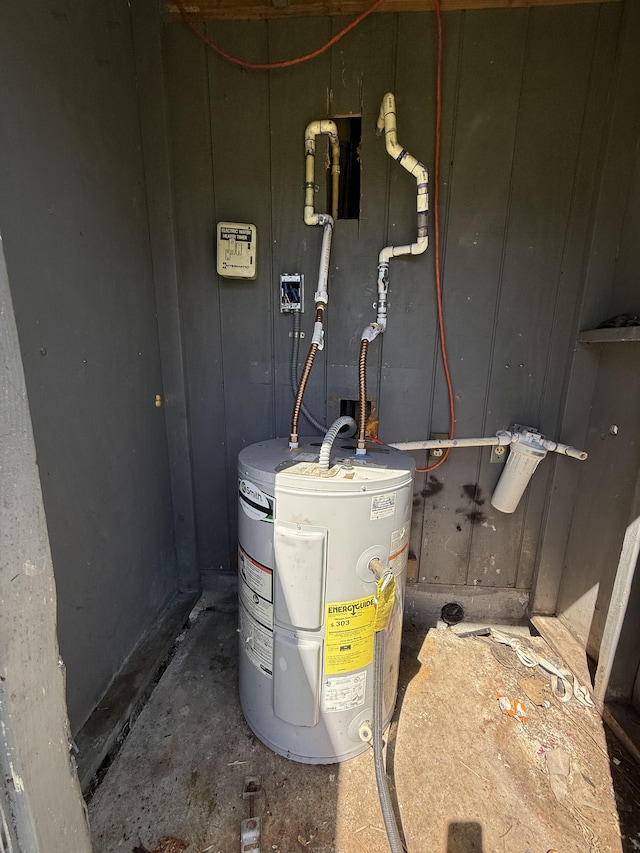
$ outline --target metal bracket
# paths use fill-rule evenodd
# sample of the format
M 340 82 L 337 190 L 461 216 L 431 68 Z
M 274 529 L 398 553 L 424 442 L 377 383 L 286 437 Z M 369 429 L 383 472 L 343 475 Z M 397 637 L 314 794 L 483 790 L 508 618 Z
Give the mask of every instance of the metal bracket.
M 245 819 L 241 821 L 241 842 L 240 853 L 260 853 L 261 833 L 261 818 L 254 816 L 256 797 L 260 796 L 262 792 L 261 778 L 258 776 L 246 776 L 244 782 L 242 798 L 249 801 L 249 818 Z
M 260 853 L 261 821 L 260 817 L 244 819 L 241 823 L 241 842 L 240 853 Z

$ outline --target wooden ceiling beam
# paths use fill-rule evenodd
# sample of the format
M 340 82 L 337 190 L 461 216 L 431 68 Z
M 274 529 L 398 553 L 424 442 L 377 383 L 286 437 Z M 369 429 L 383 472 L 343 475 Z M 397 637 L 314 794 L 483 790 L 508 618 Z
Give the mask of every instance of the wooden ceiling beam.
M 251 20 L 273 18 L 284 19 L 307 16 L 323 16 L 358 15 L 371 5 L 372 0 L 183 0 L 185 10 L 194 21 L 221 20 Z M 620 0 L 441 0 L 442 12 L 465 9 L 472 10 L 495 8 L 550 7 L 561 5 L 602 2 L 620 2 Z M 434 10 L 434 0 L 385 0 L 376 11 L 380 13 L 409 12 L 426 12 Z M 171 19 L 180 19 L 179 11 L 173 0 L 165 0 L 166 8 Z

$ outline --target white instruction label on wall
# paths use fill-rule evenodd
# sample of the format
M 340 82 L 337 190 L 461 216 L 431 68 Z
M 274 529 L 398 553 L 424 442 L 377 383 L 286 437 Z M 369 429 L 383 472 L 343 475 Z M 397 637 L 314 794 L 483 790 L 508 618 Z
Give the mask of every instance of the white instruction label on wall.
M 396 508 L 396 492 L 393 492 L 380 495 L 374 495 L 372 498 L 370 519 L 375 520 L 393 516 Z
M 401 528 L 393 532 L 391 536 L 389 566 L 395 575 L 401 575 L 407 568 L 409 538 L 410 530 L 410 523 L 406 522 Z
M 325 677 L 323 684 L 323 708 L 325 712 L 337 712 L 350 710 L 365 704 L 366 684 L 366 670 L 346 675 Z
M 273 631 L 266 628 L 253 618 L 245 609 L 241 602 L 239 609 L 240 632 L 242 647 L 245 653 L 252 663 L 268 676 L 272 678 L 273 666 Z

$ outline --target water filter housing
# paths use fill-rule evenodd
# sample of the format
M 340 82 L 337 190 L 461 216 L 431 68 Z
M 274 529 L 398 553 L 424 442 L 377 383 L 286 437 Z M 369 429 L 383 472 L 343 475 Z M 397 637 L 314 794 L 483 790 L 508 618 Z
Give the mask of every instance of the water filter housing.
M 511 513 L 515 512 L 522 496 L 540 462 L 545 458 L 548 452 L 543 443 L 545 439 L 537 431 L 516 425 L 514 429 L 517 440 L 511 443 L 507 460 L 502 473 L 491 498 L 491 505 L 502 513 Z
M 414 462 L 406 453 L 378 444 L 365 457 L 354 459 L 354 443 L 336 441 L 328 472 L 322 473 L 317 465 L 320 443 L 317 439 L 303 439 L 299 450 L 290 451 L 287 439 L 275 439 L 248 446 L 239 455 L 239 670 L 241 707 L 248 724 L 261 741 L 277 753 L 305 763 L 332 763 L 351 758 L 369 747 L 360 736 L 361 727 L 372 722 L 373 692 L 373 656 L 376 579 L 368 565 L 376 557 L 391 568 L 396 578 L 396 597 L 391 617 L 384 633 L 384 717 L 388 723 L 395 703 L 399 665 L 403 602 L 411 515 Z

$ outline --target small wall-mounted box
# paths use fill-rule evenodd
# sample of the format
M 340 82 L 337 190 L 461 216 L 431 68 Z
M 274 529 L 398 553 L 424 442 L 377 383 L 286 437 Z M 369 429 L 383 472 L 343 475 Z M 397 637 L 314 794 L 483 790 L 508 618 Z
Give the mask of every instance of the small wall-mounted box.
M 257 233 L 255 225 L 243 223 L 219 222 L 217 226 L 217 271 L 220 276 L 233 279 L 251 280 L 256 278 L 256 245 Z
M 290 274 L 286 273 L 280 275 L 280 309 L 281 313 L 304 312 L 304 278 L 303 274 L 297 273 Z

